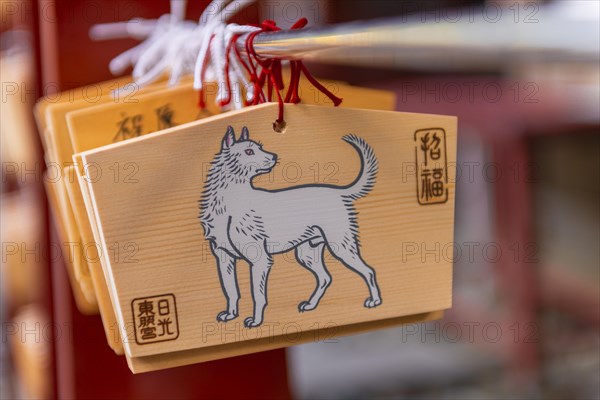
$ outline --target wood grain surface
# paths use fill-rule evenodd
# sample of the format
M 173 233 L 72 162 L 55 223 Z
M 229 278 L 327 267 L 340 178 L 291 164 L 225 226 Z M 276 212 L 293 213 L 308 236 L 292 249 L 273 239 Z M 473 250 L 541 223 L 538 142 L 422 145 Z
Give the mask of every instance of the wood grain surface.
M 138 138 L 82 153 L 82 161 L 102 172 L 101 178 L 89 176 L 87 182 L 103 247 L 116 244 L 122 253 L 108 252 L 107 276 L 127 354 L 134 358 L 249 341 L 262 337 L 283 335 L 294 329 L 305 332 L 336 326 L 345 326 L 431 312 L 448 308 L 451 304 L 452 260 L 437 251 L 453 241 L 454 189 L 452 181 L 448 183 L 448 201 L 442 204 L 419 205 L 417 192 L 415 132 L 422 129 L 444 128 L 448 163 L 456 161 L 456 121 L 455 117 L 300 105 L 284 107 L 288 130 L 283 134 L 275 134 L 270 126 L 276 115 L 277 104 L 267 104 L 209 118 Z M 368 292 L 361 278 L 328 255 L 325 260 L 334 281 L 316 310 L 299 314 L 296 306 L 314 290 L 314 277 L 287 254 L 277 255 L 268 284 L 269 301 L 263 326 L 251 329 L 243 327 L 242 319 L 252 313 L 248 264 L 238 261 L 238 277 L 241 296 L 239 319 L 219 324 L 215 318 L 225 304 L 214 259 L 198 220 L 198 204 L 210 162 L 218 151 L 227 125 L 248 127 L 252 140 L 262 140 L 265 150 L 279 154 L 282 160 L 274 172 L 255 181 L 256 186 L 270 190 L 304 184 L 326 183 L 344 185 L 353 181 L 359 172 L 360 162 L 355 150 L 340 138 L 351 132 L 365 139 L 372 147 L 379 161 L 379 170 L 374 191 L 356 202 L 362 256 L 376 271 L 384 303 L 375 309 L 366 309 L 363 305 Z M 178 333 L 176 340 L 145 344 L 135 342 L 132 300 L 172 293 L 176 297 Z M 116 179 L 110 167 L 115 165 L 124 170 Z M 434 253 L 414 250 L 414 246 Z
M 206 111 L 200 111 L 196 105 L 198 92 L 193 89 L 190 82 L 185 81 L 177 87 L 165 88 L 136 96 L 135 101 L 123 102 L 109 102 L 86 108 L 69 112 L 66 117 L 71 142 L 76 152 L 88 150 L 115 142 L 115 133 L 119 125 L 126 117 L 141 116 L 140 135 L 153 132 L 160 127 L 156 112 L 167 105 L 172 114 L 170 117 L 171 123 L 178 124 L 220 113 L 213 100 L 217 90 L 209 85 L 206 91 L 206 100 L 208 107 Z M 324 81 L 330 90 L 347 99 L 341 106 L 345 107 L 352 106 L 370 109 L 393 110 L 395 103 L 395 95 L 390 92 L 374 89 L 355 87 L 336 81 Z M 108 290 L 97 269 L 99 261 L 87 259 L 87 263 L 97 295 L 98 306 L 103 322 L 109 345 L 120 355 L 123 350 L 115 315 L 109 312 L 115 307 L 107 296 Z M 82 238 L 82 247 L 87 248 L 92 244 L 96 246 L 100 243 L 99 239 L 95 239 L 92 231 L 97 229 L 93 212 L 85 211 L 84 202 L 87 198 L 87 187 L 69 184 L 67 191 L 76 222 Z M 307 96 L 302 100 L 308 103 L 328 105 L 329 99 L 312 91 L 308 81 L 303 78 L 300 82 L 300 90 Z M 80 156 L 74 155 L 73 160 L 76 166 L 81 166 Z M 87 214 L 89 218 L 85 221 L 80 220 Z M 84 174 L 79 169 L 79 180 Z M 104 257 L 107 253 L 100 251 Z

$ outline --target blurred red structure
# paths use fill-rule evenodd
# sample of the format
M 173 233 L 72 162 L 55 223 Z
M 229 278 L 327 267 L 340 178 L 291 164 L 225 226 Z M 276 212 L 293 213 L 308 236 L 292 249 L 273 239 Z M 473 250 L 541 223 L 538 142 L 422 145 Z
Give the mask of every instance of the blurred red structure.
M 53 376 L 53 398 L 261 398 L 289 398 L 285 350 L 278 350 L 138 375 L 132 375 L 124 358 L 114 354 L 107 344 L 99 316 L 84 316 L 76 310 L 64 265 L 58 261 L 49 263 L 48 299 L 42 303 L 51 317 L 51 323 L 58 328 L 54 340 L 54 370 L 47 372 Z M 113 78 L 108 68 L 109 61 L 121 52 L 137 44 L 135 40 L 116 40 L 92 43 L 87 34 L 93 24 L 106 22 L 125 21 L 135 17 L 156 18 L 169 11 L 169 1 L 111 0 L 79 1 L 25 0 L 13 3 L 2 15 L 10 20 L 10 28 L 29 29 L 34 39 L 38 82 L 37 97 Z M 197 19 L 209 0 L 189 2 L 186 18 Z M 251 6 L 240 14 L 238 22 L 256 23 L 258 19 L 257 8 Z M 50 225 L 46 237 L 50 241 L 58 241 L 55 230 Z

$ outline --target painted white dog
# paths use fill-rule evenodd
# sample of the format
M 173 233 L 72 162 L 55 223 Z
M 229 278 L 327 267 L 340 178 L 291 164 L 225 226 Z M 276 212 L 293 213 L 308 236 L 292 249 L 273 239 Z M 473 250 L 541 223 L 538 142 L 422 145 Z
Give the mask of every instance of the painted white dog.
M 249 132 L 244 126 L 240 138 L 236 141 L 233 128 L 229 126 L 223 139 L 220 152 L 215 156 L 209 171 L 200 203 L 200 221 L 217 262 L 222 289 L 227 300 L 227 309 L 217 314 L 217 320 L 225 322 L 237 318 L 239 294 L 236 273 L 236 259 L 246 260 L 251 266 L 251 288 L 254 304 L 254 315 L 244 320 L 245 327 L 256 327 L 262 323 L 267 300 L 267 280 L 273 261 L 273 255 L 294 249 L 298 262 L 314 274 L 317 284 L 309 300 L 301 302 L 297 309 L 301 312 L 315 309 L 332 280 L 324 264 L 323 255 L 325 246 L 343 264 L 363 277 L 370 293 L 363 306 L 370 308 L 375 307 L 382 303 L 374 271 L 361 257 L 359 249 L 357 216 L 353 201 L 368 194 L 374 186 L 378 163 L 372 148 L 362 139 L 354 135 L 347 135 L 342 138 L 357 150 L 361 158 L 361 167 L 359 175 L 354 182 L 346 186 L 319 184 L 304 185 L 277 190 L 267 190 L 254 187 L 252 181 L 254 177 L 270 172 L 277 163 L 277 155 L 263 150 L 262 145 L 249 139 Z

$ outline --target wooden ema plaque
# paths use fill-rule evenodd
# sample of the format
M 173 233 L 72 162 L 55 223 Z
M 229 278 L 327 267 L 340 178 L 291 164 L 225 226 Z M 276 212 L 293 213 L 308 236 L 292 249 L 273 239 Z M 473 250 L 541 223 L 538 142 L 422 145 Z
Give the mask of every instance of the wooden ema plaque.
M 86 151 L 118 141 L 125 140 L 131 136 L 142 135 L 221 112 L 214 100 L 217 91 L 216 84 L 208 84 L 205 92 L 209 108 L 201 111 L 196 104 L 198 92 L 193 89 L 191 83 L 171 88 L 165 88 L 140 95 L 130 101 L 116 103 L 112 102 L 70 112 L 66 116 L 71 141 L 75 152 Z M 94 214 L 87 212 L 84 203 L 89 201 L 89 196 L 81 191 L 77 179 L 66 179 L 65 183 L 70 203 L 85 250 L 85 258 L 93 284 L 96 298 L 109 345 L 118 354 L 123 354 L 123 346 L 117 327 L 116 318 L 101 267 L 101 253 L 96 252 L 96 224 Z M 395 105 L 395 97 L 393 93 L 374 89 L 350 86 L 342 82 L 326 81 L 326 86 L 347 99 L 341 106 L 385 110 L 393 110 Z M 81 159 L 77 156 L 73 158 L 74 165 L 65 168 L 64 176 L 69 177 L 78 176 L 77 167 L 81 166 Z M 303 100 L 309 104 L 318 103 L 327 104 L 328 97 L 314 93 L 315 97 L 309 95 Z M 311 85 L 302 78 L 298 84 L 303 92 L 310 93 Z
M 85 175 L 81 182 L 90 198 L 105 259 L 105 274 L 130 365 L 135 373 L 166 366 L 170 357 L 178 358 L 170 366 L 328 338 L 323 336 L 360 332 L 395 323 L 433 318 L 451 306 L 452 264 L 444 257 L 427 257 L 413 248 L 442 248 L 453 241 L 454 203 L 454 177 L 448 175 L 448 164 L 456 163 L 456 117 L 301 105 L 285 106 L 286 133 L 275 133 L 271 127 L 278 105 L 266 104 L 221 115 L 81 153 Z M 133 165 L 135 173 L 114 175 L 125 164 Z

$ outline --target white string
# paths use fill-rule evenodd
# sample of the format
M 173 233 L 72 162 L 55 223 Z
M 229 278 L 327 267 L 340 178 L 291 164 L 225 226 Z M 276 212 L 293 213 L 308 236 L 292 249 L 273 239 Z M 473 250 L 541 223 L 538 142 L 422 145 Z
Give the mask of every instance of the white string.
M 261 29 L 256 27 L 233 24 L 227 24 L 227 20 L 256 0 L 214 0 L 206 7 L 197 23 L 184 20 L 187 0 L 170 0 L 170 12 L 154 20 L 135 19 L 125 22 L 98 24 L 90 28 L 90 37 L 95 40 L 102 40 L 127 37 L 143 40 L 140 44 L 120 54 L 110 62 L 109 67 L 113 74 L 123 73 L 128 66 L 133 66 L 133 77 L 136 84 L 142 87 L 154 82 L 165 74 L 169 75 L 168 84 L 172 86 L 177 84 L 183 75 L 192 74 L 194 78 L 193 87 L 197 90 L 203 90 L 203 70 L 205 79 L 215 78 L 218 86 L 216 99 L 217 103 L 231 96 L 231 107 L 238 109 L 244 105 L 239 91 L 246 87 L 246 100 L 251 101 L 254 95 L 254 90 L 234 52 L 226 54 L 228 45 L 234 35 L 243 35 Z M 226 84 L 225 57 L 229 57 L 229 69 L 227 73 L 231 87 L 229 92 Z
M 205 60 L 209 49 L 209 45 L 211 41 L 213 28 L 213 24 L 207 23 L 201 30 L 202 32 L 197 33 L 201 40 L 201 45 L 196 59 L 195 66 L 193 70 L 194 78 L 194 83 L 193 87 L 198 90 L 202 90 L 203 86 L 202 77 L 202 71 Z
M 226 89 L 225 66 L 225 56 L 226 48 L 223 48 L 224 40 L 224 36 L 225 24 L 218 24 L 215 29 L 213 35 L 213 39 L 210 46 L 211 50 L 212 69 L 216 75 L 217 81 L 219 83 L 216 100 L 218 104 L 226 97 L 227 93 L 225 93 Z
M 234 16 L 234 11 L 238 12 L 256 0 L 240 0 L 231 2 L 221 9 L 211 18 L 205 18 L 204 13 L 200 20 L 200 24 L 202 24 L 204 20 L 206 25 L 200 25 L 204 31 L 203 30 L 202 44 L 196 60 L 194 71 L 194 88 L 200 90 L 202 89 L 202 79 L 201 75 L 204 64 L 206 60 L 206 54 L 212 35 L 219 25 L 225 26 L 227 16 Z M 222 54 L 224 54 L 228 44 L 221 40 L 218 45 L 224 49 Z M 211 8 L 210 4 L 205 11 Z M 257 30 L 260 28 L 255 28 L 253 30 Z M 248 28 L 253 28 L 249 26 Z
M 251 102 L 254 97 L 254 85 L 251 85 L 237 57 L 233 54 L 229 54 L 230 70 L 230 82 L 235 82 L 237 85 L 237 90 L 240 95 L 234 98 L 234 105 L 236 109 L 242 108 L 241 93 L 239 93 L 243 86 L 246 91 L 246 101 Z M 225 29 L 224 42 L 228 44 L 234 35 L 244 35 L 261 29 L 260 28 L 249 26 L 243 26 L 235 24 L 229 24 Z
M 170 14 L 178 21 L 183 21 L 185 18 L 185 12 L 187 4 L 187 0 L 170 0 Z

